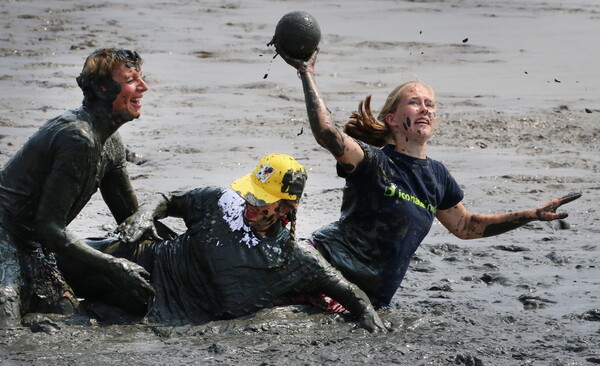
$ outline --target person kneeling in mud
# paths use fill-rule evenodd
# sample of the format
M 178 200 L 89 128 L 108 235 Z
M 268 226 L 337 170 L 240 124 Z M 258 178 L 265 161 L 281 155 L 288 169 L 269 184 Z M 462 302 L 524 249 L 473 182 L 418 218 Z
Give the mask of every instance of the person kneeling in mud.
M 86 59 L 81 72 L 76 80 L 84 95 L 82 105 L 45 122 L 10 159 L 0 171 L 0 329 L 20 326 L 23 318 L 28 313 L 75 314 L 79 306 L 69 287 L 56 267 L 56 256 L 76 262 L 90 272 L 95 272 L 109 278 L 115 287 L 128 292 L 139 300 L 146 299 L 154 292 L 147 280 L 148 273 L 139 265 L 95 251 L 68 229 L 68 225 L 80 212 L 96 191 L 100 191 L 103 199 L 118 224 L 137 211 L 138 202 L 126 168 L 125 147 L 118 132 L 122 125 L 141 116 L 143 95 L 149 88 L 143 78 L 142 66 L 143 60 L 137 52 L 125 49 L 101 48 L 91 53 Z
M 264 156 L 253 172 L 234 181 L 229 189 L 213 187 L 198 188 L 181 194 L 157 195 L 157 201 L 142 206 L 118 228 L 122 240 L 105 246 L 104 252 L 129 259 L 143 266 L 151 275 L 151 282 L 156 292 L 147 312 L 149 321 L 173 324 L 200 323 L 221 319 L 229 319 L 252 313 L 264 308 L 278 305 L 291 293 L 310 293 L 319 291 L 335 299 L 359 319 L 360 325 L 370 331 L 386 329 L 364 292 L 348 281 L 311 246 L 296 242 L 294 235 L 296 210 L 307 178 L 304 168 L 289 156 L 277 153 Z M 140 244 L 133 245 L 148 232 L 156 239 L 155 220 L 167 217 L 182 217 L 187 227 L 186 232 L 171 239 L 158 242 L 144 241 Z M 78 289 L 88 290 L 90 296 L 99 296 L 80 276 L 70 276 L 69 281 L 79 296 Z M 109 294 L 106 299 L 113 302 L 122 295 Z M 289 221 L 290 229 L 285 228 Z

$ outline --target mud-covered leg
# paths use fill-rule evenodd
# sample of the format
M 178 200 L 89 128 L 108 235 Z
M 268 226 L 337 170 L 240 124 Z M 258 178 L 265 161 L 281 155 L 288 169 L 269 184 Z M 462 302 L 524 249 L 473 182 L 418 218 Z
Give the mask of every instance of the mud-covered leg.
M 23 269 L 24 288 L 21 300 L 23 312 L 48 313 L 54 313 L 68 315 L 72 315 L 77 311 L 79 304 L 77 300 L 74 296 L 71 288 L 66 282 L 61 273 L 58 271 L 55 255 L 41 248 L 33 252 L 21 256 L 21 265 Z
M 142 303 L 126 291 L 116 286 L 109 277 L 103 274 L 92 271 L 86 266 L 81 263 L 68 260 L 57 256 L 58 262 L 58 267 L 67 282 L 73 289 L 77 297 L 85 299 L 83 307 L 89 310 L 89 304 L 97 304 L 101 303 L 119 308 L 133 315 L 145 315 L 147 308 L 147 303 Z M 118 258 L 124 258 L 128 260 L 134 260 L 136 248 L 141 248 L 143 244 L 137 246 L 124 244 L 119 239 L 106 237 L 108 238 L 90 238 L 86 239 L 86 244 L 95 249 Z
M 20 299 L 20 285 L 22 282 L 18 250 L 10 241 L 9 235 L 0 227 L 0 328 L 19 326 L 21 318 Z

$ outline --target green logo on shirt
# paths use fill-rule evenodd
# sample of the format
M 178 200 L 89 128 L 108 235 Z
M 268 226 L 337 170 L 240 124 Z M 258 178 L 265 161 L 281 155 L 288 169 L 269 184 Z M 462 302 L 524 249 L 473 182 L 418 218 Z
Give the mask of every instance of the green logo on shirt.
M 395 184 L 391 184 L 385 188 L 384 195 L 390 197 L 397 197 L 426 209 L 435 214 L 437 210 L 437 208 L 431 204 L 422 202 L 420 199 L 412 195 L 402 192 Z

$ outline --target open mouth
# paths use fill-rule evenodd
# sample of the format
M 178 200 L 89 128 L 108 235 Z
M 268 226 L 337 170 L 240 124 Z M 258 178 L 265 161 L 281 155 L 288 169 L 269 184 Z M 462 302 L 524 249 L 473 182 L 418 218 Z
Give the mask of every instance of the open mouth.
M 248 220 L 255 220 L 258 216 L 258 210 L 249 209 L 247 206 L 246 209 L 244 211 L 244 217 Z
M 131 98 L 130 101 L 135 107 L 140 108 L 142 104 L 141 103 L 142 97 L 138 97 L 140 98 Z

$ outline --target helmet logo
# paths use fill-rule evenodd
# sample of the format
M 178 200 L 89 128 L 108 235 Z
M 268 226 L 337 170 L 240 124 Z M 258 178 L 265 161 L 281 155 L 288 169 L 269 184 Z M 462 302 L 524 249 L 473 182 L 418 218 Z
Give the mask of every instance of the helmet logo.
M 275 171 L 269 164 L 265 164 L 256 174 L 256 177 L 263 183 L 265 183 L 271 176 L 274 172 Z

